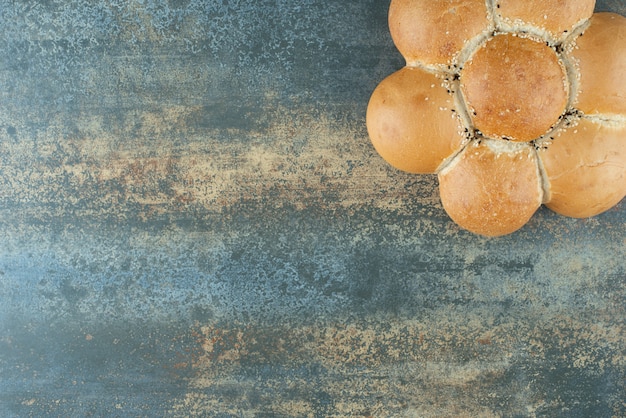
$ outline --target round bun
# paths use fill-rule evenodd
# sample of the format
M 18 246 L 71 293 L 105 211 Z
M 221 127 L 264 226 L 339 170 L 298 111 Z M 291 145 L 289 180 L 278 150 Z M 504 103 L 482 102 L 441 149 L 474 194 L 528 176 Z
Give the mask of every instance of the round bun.
M 542 204 L 562 215 L 573 217 L 595 216 L 619 204 L 626 194 L 626 18 L 612 13 L 593 13 L 595 0 L 392 0 L 389 12 L 389 26 L 394 43 L 406 60 L 406 66 L 382 81 L 372 94 L 366 114 L 367 129 L 374 147 L 385 160 L 398 169 L 414 173 L 437 173 L 443 208 L 460 227 L 480 235 L 497 236 L 511 233 L 524 226 Z
M 480 143 L 475 142 L 470 145 L 447 167 L 439 173 L 440 193 L 443 206 L 450 217 L 460 226 L 474 233 L 491 236 L 498 236 L 511 233 L 523 226 L 532 216 L 542 203 L 543 193 L 534 148 L 529 145 L 509 144 L 494 140 L 485 140 Z
M 510 34 L 505 34 L 492 37 L 474 53 L 461 72 L 461 87 L 475 125 L 481 132 L 489 137 L 519 141 L 530 141 L 546 133 L 555 123 L 565 110 L 568 96 L 567 79 L 566 72 L 553 49 L 543 43 Z M 541 92 L 550 92 L 549 96 Z
M 418 68 L 405 67 L 388 77 L 380 83 L 371 96 L 366 115 L 368 133 L 377 152 L 390 164 L 398 169 L 413 173 L 435 173 L 442 162 L 458 150 L 465 139 L 463 128 L 454 114 L 454 98 L 442 84 L 441 80 L 433 74 Z
M 549 189 L 546 206 L 558 213 L 570 217 L 583 218 L 597 215 L 611 208 L 626 196 L 626 124 L 613 126 L 597 121 L 582 119 L 575 126 L 571 126 L 558 137 L 550 147 L 540 153 L 548 180 Z
M 427 0 L 391 0 L 388 18 L 390 33 L 396 46 L 409 65 L 420 63 L 426 65 L 449 64 L 469 41 L 489 28 L 488 12 L 485 0 L 449 0 L 445 1 Z
M 581 37 L 576 40 L 576 47 L 572 49 L 571 55 L 578 68 L 580 79 L 578 93 L 576 100 L 576 107 L 586 114 L 597 114 L 626 115 L 626 17 L 611 13 L 596 13 L 591 19 L 590 24 Z

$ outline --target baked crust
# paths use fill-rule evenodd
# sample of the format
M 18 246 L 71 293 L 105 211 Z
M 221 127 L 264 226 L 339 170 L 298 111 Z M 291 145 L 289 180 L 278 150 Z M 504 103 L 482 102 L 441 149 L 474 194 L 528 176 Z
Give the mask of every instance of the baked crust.
M 533 147 L 528 144 L 507 144 L 497 140 L 486 140 L 479 143 L 475 142 L 468 145 L 458 157 L 447 167 L 439 173 L 440 193 L 442 204 L 449 216 L 460 226 L 474 233 L 489 236 L 499 236 L 511 233 L 525 225 L 541 204 L 543 196 L 540 176 L 537 166 L 537 156 Z
M 546 133 L 555 123 L 565 110 L 568 98 L 568 90 L 567 75 L 554 50 L 543 43 L 511 34 L 501 34 L 493 37 L 480 47 L 465 65 L 460 76 L 462 90 L 474 124 L 482 133 L 490 137 L 518 141 L 530 141 Z
M 485 0 L 448 0 L 444 1 L 422 0 L 392 0 L 390 6 L 388 17 L 389 28 L 394 43 L 409 65 L 416 65 L 420 63 L 426 65 L 446 65 L 452 63 L 454 57 L 459 53 L 466 43 L 486 30 L 490 27 L 490 21 L 488 17 L 488 11 Z
M 579 91 L 576 100 L 576 107 L 587 114 L 619 114 L 626 117 L 626 17 L 611 13 L 595 13 L 590 21 L 590 25 L 576 41 L 571 54 L 580 74 Z
M 434 173 L 443 161 L 459 150 L 465 139 L 463 128 L 455 113 L 454 98 L 442 84 L 442 80 L 433 74 L 419 68 L 404 67 L 381 82 L 371 96 L 366 115 L 368 133 L 376 150 L 389 164 L 401 170 L 413 173 Z
M 547 207 L 562 215 L 578 218 L 595 216 L 613 207 L 626 195 L 626 124 L 619 126 L 600 121 L 582 119 L 575 126 L 571 126 L 556 138 L 548 149 L 539 150 L 549 185 Z

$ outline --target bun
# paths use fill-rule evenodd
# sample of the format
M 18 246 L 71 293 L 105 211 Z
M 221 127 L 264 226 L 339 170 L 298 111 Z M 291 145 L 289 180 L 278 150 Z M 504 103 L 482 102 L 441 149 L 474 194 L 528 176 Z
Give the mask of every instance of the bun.
M 449 1 L 427 0 L 393 0 L 390 5 L 388 17 L 390 33 L 397 48 L 406 60 L 408 65 L 413 65 L 418 62 L 428 65 L 437 64 L 448 64 L 462 50 L 466 43 L 486 30 L 490 26 L 487 7 L 485 0 L 455 0 Z
M 367 129 L 375 149 L 391 166 L 413 173 L 437 173 L 442 205 L 451 218 L 464 229 L 486 236 L 498 236 L 512 233 L 527 223 L 542 203 L 559 214 L 574 217 L 595 216 L 618 204 L 626 193 L 626 18 L 612 13 L 593 14 L 595 0 L 392 0 L 389 12 L 389 27 L 393 41 L 406 61 L 406 66 L 382 81 L 372 94 L 366 114 Z
M 578 94 L 576 98 L 576 107 L 586 114 L 620 115 L 626 118 L 626 18 L 613 13 L 597 13 L 591 18 L 589 27 L 585 31 L 576 41 L 576 48 L 572 49 L 571 55 L 578 68 L 579 78 Z
M 607 210 L 619 203 L 626 194 L 626 123 L 621 125 L 611 125 L 599 120 L 581 119 L 575 126 L 571 126 L 560 135 L 549 148 L 540 152 L 548 181 L 549 202 L 545 206 L 558 213 L 569 217 L 584 218 L 594 216 Z
M 568 85 L 565 69 L 552 49 L 544 43 L 510 34 L 502 34 L 491 38 L 477 49 L 461 71 L 461 88 L 467 105 L 473 116 L 473 123 L 481 132 L 489 137 L 519 141 L 529 141 L 546 133 L 565 110 L 568 96 Z
M 503 235 L 513 232 L 523 226 L 541 205 L 543 196 L 540 174 L 537 168 L 537 156 L 532 146 L 510 146 L 506 143 L 502 144 L 495 140 L 485 140 L 480 143 L 474 142 L 465 148 L 461 154 L 447 167 L 439 173 L 440 193 L 443 206 L 451 218 L 457 223 L 472 232 L 492 236 Z M 489 183 L 489 188 L 484 187 Z
M 379 154 L 395 168 L 412 173 L 434 173 L 445 159 L 457 152 L 465 139 L 460 121 L 452 116 L 454 106 L 453 97 L 442 84 L 438 77 L 419 68 L 406 67 L 384 79 L 372 94 L 367 111 L 367 127 L 372 143 Z

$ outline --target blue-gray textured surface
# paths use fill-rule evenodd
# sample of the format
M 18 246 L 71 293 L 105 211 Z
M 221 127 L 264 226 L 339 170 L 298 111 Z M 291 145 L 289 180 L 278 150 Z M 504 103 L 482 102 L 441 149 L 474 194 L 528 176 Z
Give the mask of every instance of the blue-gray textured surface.
M 435 177 L 402 174 L 385 165 L 370 146 L 364 124 L 365 106 L 377 82 L 404 64 L 387 34 L 387 1 L 185 1 L 119 0 L 18 2 L 0 0 L 0 416 L 43 416 L 501 416 L 626 417 L 625 202 L 597 218 L 576 221 L 541 209 L 521 231 L 503 238 L 485 239 L 463 231 L 450 221 L 440 205 Z M 626 14 L 624 1 L 598 1 L 597 9 Z

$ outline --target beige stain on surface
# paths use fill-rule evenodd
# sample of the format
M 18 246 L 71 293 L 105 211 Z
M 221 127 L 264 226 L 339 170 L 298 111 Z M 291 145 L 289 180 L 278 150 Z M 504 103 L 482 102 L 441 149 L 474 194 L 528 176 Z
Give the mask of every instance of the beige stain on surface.
M 153 111 L 131 112 L 111 126 L 100 116 L 78 117 L 76 134 L 66 134 L 52 124 L 33 138 L 4 149 L 9 164 L 3 168 L 0 184 L 0 197 L 17 204 L 33 203 L 38 216 L 59 217 L 67 211 L 84 216 L 125 216 L 132 211 L 138 213 L 134 204 L 144 205 L 143 217 L 148 218 L 154 214 L 183 211 L 191 207 L 199 207 L 211 212 L 237 211 L 236 206 L 241 203 L 274 208 L 288 207 L 303 210 L 309 207 L 330 210 L 368 207 L 406 213 L 406 203 L 418 194 L 424 205 L 439 205 L 433 178 L 420 179 L 420 188 L 407 187 L 408 182 L 417 180 L 391 171 L 376 156 L 361 126 L 342 124 L 324 117 L 315 118 L 303 110 L 296 114 L 284 108 L 277 109 L 268 127 L 256 132 L 236 133 L 194 126 L 201 108 L 176 106 Z M 225 141 L 224 135 L 239 137 Z M 29 165 L 22 162 L 34 156 Z
M 378 321 L 343 324 L 338 323 L 293 327 L 268 328 L 264 326 L 201 324 L 193 331 L 200 349 L 193 362 L 194 377 L 190 380 L 188 393 L 179 399 L 172 411 L 175 416 L 200 416 L 204 413 L 238 413 L 249 417 L 262 412 L 306 417 L 319 413 L 319 407 L 312 404 L 313 395 L 323 389 L 334 401 L 326 410 L 327 416 L 428 417 L 497 417 L 501 415 L 490 408 L 499 399 L 511 398 L 505 410 L 514 411 L 516 406 L 525 405 L 530 416 L 545 403 L 541 395 L 533 391 L 534 382 L 532 367 L 551 361 L 549 351 L 555 349 L 571 353 L 570 358 L 562 359 L 569 367 L 601 371 L 606 367 L 620 368 L 625 366 L 623 351 L 626 339 L 618 325 L 601 321 L 591 327 L 584 320 L 547 313 L 543 318 L 528 319 L 521 327 L 518 321 L 493 326 L 478 320 L 464 325 L 444 317 L 428 320 Z M 523 359 L 530 367 L 526 379 L 512 387 L 503 380 L 510 369 Z M 268 379 L 258 380 L 253 375 L 241 374 L 250 364 L 284 371 Z M 232 399 L 221 398 L 224 388 L 237 387 Z M 248 402 L 250 396 L 259 397 L 257 404 Z M 313 370 L 325 370 L 318 377 Z M 310 370 L 301 375 L 296 370 Z

